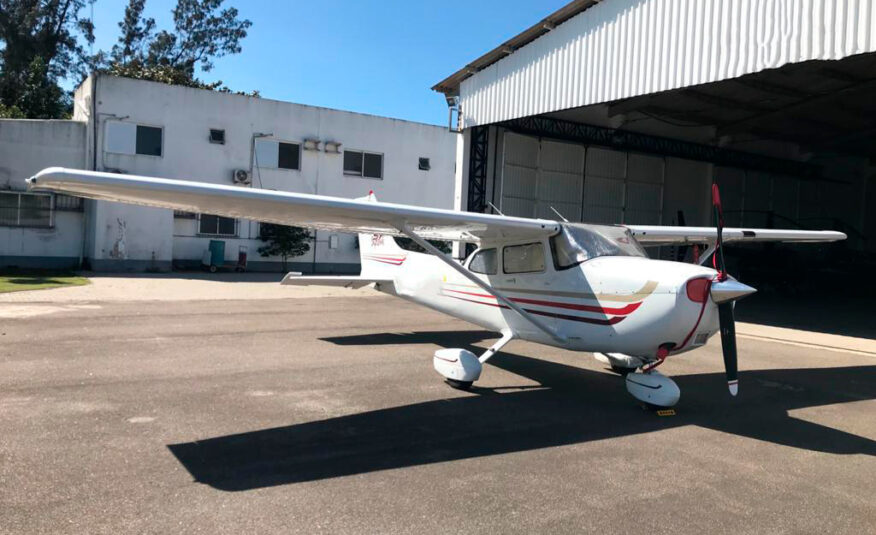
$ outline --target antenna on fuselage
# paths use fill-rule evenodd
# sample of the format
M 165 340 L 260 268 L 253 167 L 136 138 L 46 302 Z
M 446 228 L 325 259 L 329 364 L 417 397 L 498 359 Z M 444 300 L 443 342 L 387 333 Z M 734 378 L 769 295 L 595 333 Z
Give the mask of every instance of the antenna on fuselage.
M 505 216 L 505 214 L 500 211 L 494 204 L 488 201 L 487 204 L 495 211 L 500 215 Z
M 567 219 L 559 212 L 552 206 L 550 206 L 550 209 L 559 217 L 565 222 L 569 222 L 569 220 Z

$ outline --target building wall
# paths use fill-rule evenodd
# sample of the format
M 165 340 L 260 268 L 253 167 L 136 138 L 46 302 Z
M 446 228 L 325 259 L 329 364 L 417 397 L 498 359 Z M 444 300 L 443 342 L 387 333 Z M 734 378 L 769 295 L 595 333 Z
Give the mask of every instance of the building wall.
M 297 104 L 112 77 L 102 76 L 96 80 L 97 114 L 90 113 L 90 80 L 85 82 L 76 97 L 82 118 L 97 117 L 96 169 L 230 185 L 233 169 L 250 169 L 255 135 L 268 134 L 267 139 L 299 143 L 309 139 L 321 140 L 320 151 L 301 150 L 300 170 L 253 167 L 253 187 L 352 198 L 364 196 L 372 189 L 381 201 L 445 208 L 453 208 L 456 136 L 443 127 Z M 94 240 L 88 250 L 95 269 L 168 268 L 173 260 L 188 264 L 199 261 L 211 238 L 198 236 L 196 219 L 174 219 L 172 211 L 103 202 L 94 202 Z M 162 156 L 126 155 L 106 151 L 108 121 L 122 121 L 163 128 Z M 312 252 L 294 261 L 293 268 L 311 270 L 315 259 L 321 271 L 357 271 L 358 253 L 352 236 L 338 236 L 339 247 L 329 248 L 330 234 L 319 232 Z M 344 175 L 342 155 L 322 151 L 325 140 L 341 143 L 341 148 L 383 153 L 383 179 L 379 180 Z M 262 259 L 255 250 L 264 243 L 257 240 L 258 225 L 242 220 L 236 238 L 213 238 L 226 240 L 226 261 L 236 261 L 239 246 L 247 246 L 250 261 L 273 261 L 277 267 L 280 259 Z M 225 145 L 211 144 L 208 139 L 209 129 L 225 129 Z M 431 170 L 418 170 L 418 157 L 430 158 Z
M 77 121 L 19 120 L 0 120 L 0 190 L 26 191 L 25 179 L 46 167 L 57 166 L 80 168 L 85 167 L 85 124 Z M 82 247 L 84 217 L 82 212 L 55 212 L 53 228 L 33 228 L 0 226 L 0 266 L 69 268 L 78 266 Z

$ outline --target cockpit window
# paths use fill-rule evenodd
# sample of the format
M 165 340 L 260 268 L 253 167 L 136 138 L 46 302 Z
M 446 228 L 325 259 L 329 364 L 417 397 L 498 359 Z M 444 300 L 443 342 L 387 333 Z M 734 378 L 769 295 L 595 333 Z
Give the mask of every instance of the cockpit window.
M 632 256 L 647 257 L 646 253 L 627 229 L 622 227 L 578 224 L 562 225 L 562 231 L 550 240 L 554 264 L 557 270 L 567 269 L 591 259 L 603 256 Z
M 496 248 L 487 249 L 477 252 L 469 264 L 469 270 L 475 273 L 491 275 L 495 275 L 497 273 L 498 265 L 498 257 Z

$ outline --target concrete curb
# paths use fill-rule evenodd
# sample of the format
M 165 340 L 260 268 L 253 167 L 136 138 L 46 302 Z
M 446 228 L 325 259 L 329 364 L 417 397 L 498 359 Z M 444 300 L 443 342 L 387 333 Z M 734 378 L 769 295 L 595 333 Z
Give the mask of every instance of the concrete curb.
M 740 337 L 744 337 L 803 346 L 850 352 L 876 357 L 876 340 L 809 331 L 737 322 L 737 333 Z

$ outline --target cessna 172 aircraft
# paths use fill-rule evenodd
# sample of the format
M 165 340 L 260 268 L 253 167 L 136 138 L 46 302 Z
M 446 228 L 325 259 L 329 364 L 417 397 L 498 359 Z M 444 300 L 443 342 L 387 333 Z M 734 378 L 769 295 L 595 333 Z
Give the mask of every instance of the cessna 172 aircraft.
M 715 228 L 624 225 L 608 226 L 436 209 L 377 202 L 373 194 L 357 200 L 185 181 L 48 167 L 28 180 L 28 189 L 332 231 L 359 233 L 362 274 L 352 277 L 285 275 L 282 285 L 330 285 L 374 288 L 501 333 L 502 337 L 479 357 L 464 349 L 443 349 L 435 352 L 432 365 L 453 387 L 466 389 L 482 375 L 482 365 L 514 338 L 592 353 L 624 376 L 628 391 L 638 400 L 653 407 L 673 407 L 681 395 L 676 383 L 655 369 L 667 358 L 699 347 L 720 330 L 729 393 L 738 393 L 737 360 L 733 311 L 734 301 L 756 290 L 733 279 L 725 271 L 722 245 L 727 242 L 820 242 L 846 239 L 843 232 L 724 228 L 718 189 L 713 185 L 713 201 L 718 223 Z M 700 265 L 649 259 L 641 246 L 705 244 Z M 462 264 L 440 252 L 427 239 L 474 243 L 478 247 Z M 426 250 L 426 254 L 403 250 L 392 237 L 405 235 Z M 711 257 L 712 267 L 703 265 Z

